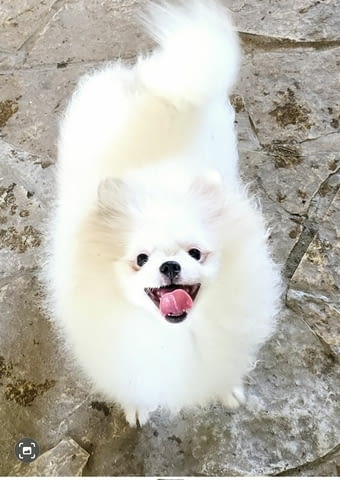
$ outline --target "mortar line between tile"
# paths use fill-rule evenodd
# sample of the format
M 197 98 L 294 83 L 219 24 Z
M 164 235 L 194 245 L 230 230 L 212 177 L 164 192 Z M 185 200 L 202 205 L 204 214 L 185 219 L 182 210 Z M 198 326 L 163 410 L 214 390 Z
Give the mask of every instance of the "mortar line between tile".
M 285 470 L 274 476 L 297 476 L 293 474 L 295 473 L 299 474 L 299 469 L 305 467 L 310 467 L 317 466 L 319 461 L 326 461 L 330 456 L 339 452 L 340 450 L 340 443 L 339 443 L 332 449 L 325 454 L 312 461 L 301 464 L 293 468 Z
M 270 36 L 254 33 L 239 31 L 239 35 L 244 44 L 247 45 L 252 46 L 260 50 L 264 50 L 268 51 L 273 50 L 306 48 L 312 48 L 318 50 L 324 50 L 340 47 L 340 39 L 332 40 L 297 40 L 281 37 Z

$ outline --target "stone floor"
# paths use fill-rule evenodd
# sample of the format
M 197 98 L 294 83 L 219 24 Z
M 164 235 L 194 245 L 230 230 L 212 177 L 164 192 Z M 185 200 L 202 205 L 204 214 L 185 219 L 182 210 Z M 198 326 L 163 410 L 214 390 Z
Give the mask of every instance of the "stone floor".
M 273 250 L 285 273 L 287 289 L 277 334 L 263 349 L 256 367 L 247 380 L 248 403 L 235 413 L 216 406 L 205 411 L 183 412 L 175 421 L 157 412 L 150 423 L 140 431 L 128 427 L 117 407 L 98 397 L 65 357 L 52 327 L 41 308 L 42 291 L 36 280 L 44 242 L 43 228 L 54 194 L 54 169 L 58 120 L 79 76 L 106 61 L 121 57 L 130 63 L 137 51 L 149 49 L 151 44 L 135 22 L 134 15 L 143 5 L 143 0 L 1 0 L 0 5 L 0 224 L 0 475 L 33 475 L 37 472 L 58 475 L 240 475 L 340 475 L 339 355 L 340 351 L 339 296 L 339 159 L 340 143 L 339 122 L 340 0 L 224 0 L 231 9 L 242 41 L 244 53 L 240 80 L 232 98 L 237 112 L 242 173 L 260 199 L 270 227 Z M 30 465 L 19 464 L 14 455 L 14 445 L 21 437 L 31 437 L 39 443 L 43 455 Z

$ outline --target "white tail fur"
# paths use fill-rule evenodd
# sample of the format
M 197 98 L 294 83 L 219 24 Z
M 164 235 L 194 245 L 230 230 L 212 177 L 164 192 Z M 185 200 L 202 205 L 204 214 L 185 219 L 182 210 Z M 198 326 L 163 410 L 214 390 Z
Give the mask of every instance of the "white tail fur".
M 160 3 L 151 3 L 146 14 L 142 20 L 151 37 L 159 44 L 159 48 L 149 59 L 141 61 L 138 67 L 141 80 L 146 87 L 152 89 L 157 95 L 166 97 L 176 102 L 187 101 L 194 103 L 203 103 L 210 98 L 228 93 L 236 79 L 239 65 L 239 48 L 237 35 L 231 23 L 227 10 L 213 0 L 185 0 L 181 3 L 171 4 L 166 2 Z

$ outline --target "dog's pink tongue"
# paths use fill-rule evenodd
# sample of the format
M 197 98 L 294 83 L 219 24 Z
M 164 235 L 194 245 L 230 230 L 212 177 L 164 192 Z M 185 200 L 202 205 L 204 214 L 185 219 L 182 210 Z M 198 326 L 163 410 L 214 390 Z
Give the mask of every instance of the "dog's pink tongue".
M 171 292 L 163 294 L 160 300 L 160 310 L 163 315 L 179 315 L 191 308 L 193 303 L 191 298 L 189 294 L 185 290 L 181 289 L 177 289 Z

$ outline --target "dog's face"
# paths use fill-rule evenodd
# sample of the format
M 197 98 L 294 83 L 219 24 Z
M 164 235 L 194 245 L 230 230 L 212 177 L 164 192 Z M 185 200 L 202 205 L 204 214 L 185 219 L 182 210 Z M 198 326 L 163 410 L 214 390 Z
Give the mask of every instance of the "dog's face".
M 113 263 L 115 273 L 123 294 L 129 302 L 162 317 L 172 323 L 179 323 L 186 318 L 204 293 L 205 288 L 213 279 L 219 267 L 219 258 L 220 228 L 224 207 L 221 181 L 214 173 L 194 180 L 186 191 L 175 189 L 143 192 L 120 180 L 108 179 L 101 183 L 99 190 L 99 204 L 108 229 L 113 229 L 112 242 L 120 243 L 119 254 Z M 112 250 L 117 246 L 112 244 Z

